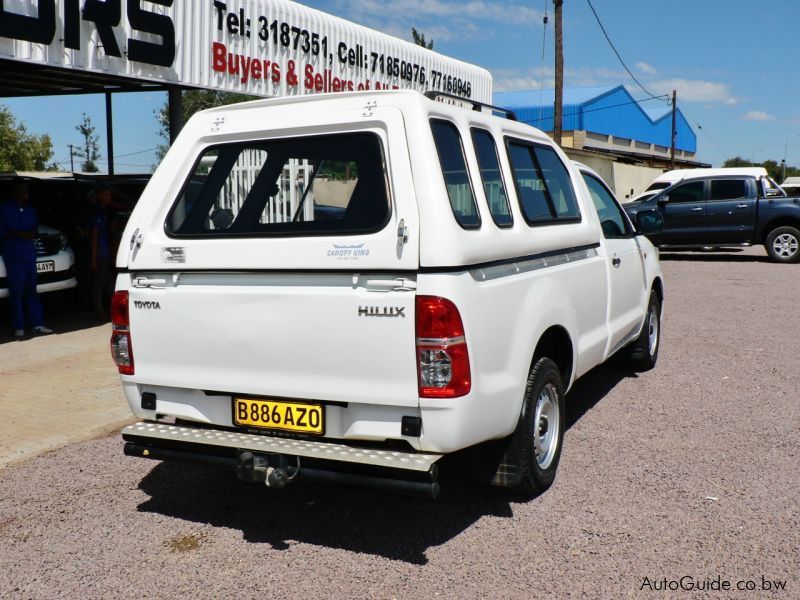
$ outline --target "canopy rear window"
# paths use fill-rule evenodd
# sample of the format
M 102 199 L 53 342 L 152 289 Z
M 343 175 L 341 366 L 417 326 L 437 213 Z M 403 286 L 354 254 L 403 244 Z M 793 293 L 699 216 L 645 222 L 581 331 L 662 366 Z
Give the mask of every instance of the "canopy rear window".
M 208 147 L 199 157 L 167 219 L 166 232 L 173 237 L 239 237 L 361 234 L 379 230 L 387 223 L 390 211 L 380 141 L 374 134 L 360 133 L 235 143 Z

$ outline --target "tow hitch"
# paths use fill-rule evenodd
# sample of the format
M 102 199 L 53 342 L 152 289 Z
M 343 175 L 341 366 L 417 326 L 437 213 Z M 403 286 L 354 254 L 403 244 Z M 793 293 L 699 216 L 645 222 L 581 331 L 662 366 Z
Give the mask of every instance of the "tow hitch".
M 267 487 L 282 489 L 297 476 L 300 470 L 300 457 L 293 457 L 297 464 L 291 467 L 286 456 L 277 454 L 256 455 L 249 451 L 241 451 L 238 456 L 238 463 L 235 470 L 237 476 L 241 481 L 256 483 L 265 483 Z
M 240 451 L 235 471 L 240 480 L 250 483 L 264 483 L 267 487 L 280 490 L 286 487 L 290 482 L 299 481 L 326 484 L 345 484 L 380 491 L 433 498 L 438 495 L 439 487 L 437 480 L 438 470 L 434 464 L 428 474 L 429 481 L 409 481 L 362 475 L 336 471 L 322 470 L 300 466 L 300 457 L 289 457 L 279 454 L 257 454 L 247 451 Z M 291 460 L 296 461 L 294 465 L 289 464 Z

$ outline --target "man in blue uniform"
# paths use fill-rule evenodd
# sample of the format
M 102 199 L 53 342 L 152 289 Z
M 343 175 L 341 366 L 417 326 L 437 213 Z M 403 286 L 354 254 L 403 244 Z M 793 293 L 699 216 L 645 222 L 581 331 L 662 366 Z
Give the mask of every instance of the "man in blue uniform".
M 111 249 L 109 207 L 113 204 L 110 186 L 100 182 L 94 189 L 94 206 L 91 214 L 90 231 L 92 282 L 92 302 L 98 319 L 105 321 L 108 317 L 108 299 L 113 293 L 113 281 L 111 267 Z
M 28 204 L 28 185 L 21 181 L 13 187 L 11 200 L 0 205 L 0 248 L 6 269 L 10 300 L 12 327 L 14 335 L 18 339 L 24 337 L 26 324 L 25 313 L 27 309 L 27 321 L 34 333 L 43 334 L 53 333 L 43 323 L 42 309 L 36 289 L 36 256 L 35 239 L 38 229 L 38 221 L 34 208 Z

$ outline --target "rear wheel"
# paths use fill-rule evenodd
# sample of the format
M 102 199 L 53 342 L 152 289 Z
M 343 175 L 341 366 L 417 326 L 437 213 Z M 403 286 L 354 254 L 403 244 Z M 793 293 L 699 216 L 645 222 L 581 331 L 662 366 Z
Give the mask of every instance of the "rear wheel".
M 539 358 L 529 373 L 521 416 L 510 447 L 514 449 L 515 459 L 519 469 L 520 478 L 515 488 L 527 496 L 533 496 L 543 492 L 553 483 L 560 458 L 565 424 L 564 388 L 559 370 L 555 363 L 549 358 Z
M 658 357 L 660 342 L 660 326 L 661 304 L 656 291 L 651 291 L 645 323 L 639 336 L 627 349 L 627 360 L 630 367 L 636 371 L 646 371 L 655 367 Z
M 765 247 L 770 257 L 773 261 L 785 263 L 794 263 L 800 261 L 800 231 L 794 227 L 786 226 L 775 228 L 770 232 L 766 238 Z

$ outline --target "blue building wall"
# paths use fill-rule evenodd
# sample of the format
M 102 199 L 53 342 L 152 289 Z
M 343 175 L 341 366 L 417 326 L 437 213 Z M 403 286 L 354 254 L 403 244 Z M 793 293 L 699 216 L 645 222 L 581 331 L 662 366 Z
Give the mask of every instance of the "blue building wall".
M 667 147 L 671 146 L 671 109 L 664 103 L 662 115 L 652 119 L 633 98 L 623 85 L 611 88 L 577 88 L 564 90 L 562 129 L 566 131 L 581 130 L 641 141 Z M 494 94 L 494 105 L 515 111 L 519 120 L 546 131 L 553 131 L 553 112 L 554 90 L 533 90 L 517 92 L 499 92 Z M 696 135 L 679 108 L 676 115 L 677 149 L 696 153 L 697 145 Z M 656 105 L 660 101 L 652 100 L 652 104 Z

